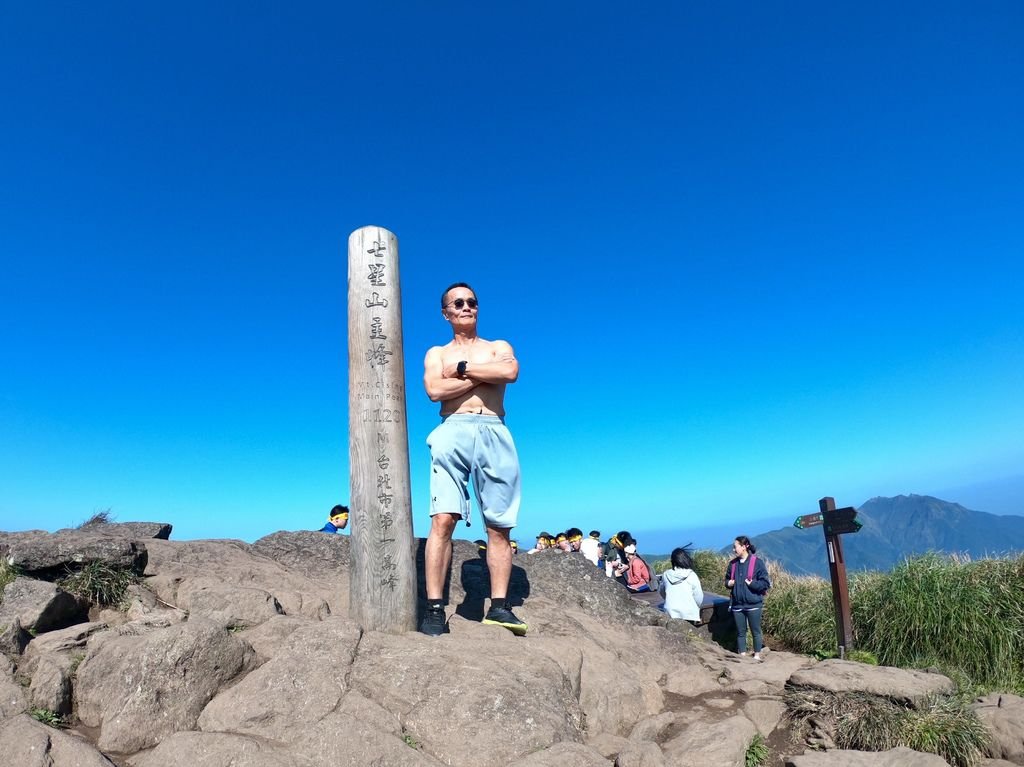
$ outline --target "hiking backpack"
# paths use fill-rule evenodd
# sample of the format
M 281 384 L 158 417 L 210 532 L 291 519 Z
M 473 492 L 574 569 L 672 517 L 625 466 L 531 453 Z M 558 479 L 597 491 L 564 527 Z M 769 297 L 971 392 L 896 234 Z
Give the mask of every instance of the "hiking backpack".
M 752 581 L 754 577 L 756 556 L 752 555 L 748 558 L 747 569 L 747 579 Z M 763 596 L 767 595 L 771 588 L 772 584 L 766 570 L 766 580 L 768 584 L 764 591 L 760 592 L 753 592 Z M 737 561 L 732 561 L 729 580 L 735 581 Z

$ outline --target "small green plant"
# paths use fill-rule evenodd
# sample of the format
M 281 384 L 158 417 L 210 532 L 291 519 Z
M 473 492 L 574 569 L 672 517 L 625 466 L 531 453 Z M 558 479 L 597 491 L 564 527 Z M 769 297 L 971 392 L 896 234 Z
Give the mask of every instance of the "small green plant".
M 137 581 L 136 576 L 126 568 L 113 566 L 104 562 L 92 561 L 80 569 L 72 572 L 57 583 L 66 591 L 87 599 L 98 605 L 120 607 L 124 605 L 128 587 Z
M 72 678 L 76 675 L 78 668 L 86 656 L 82 653 L 76 653 L 72 655 L 70 665 L 68 669 L 68 673 Z
M 405 744 L 411 748 L 418 749 L 420 745 L 411 734 L 406 733 L 402 735 L 402 739 Z
M 845 658 L 847 660 L 861 663 L 867 665 L 877 666 L 879 663 L 877 656 L 868 650 L 856 649 L 846 653 Z
M 0 559 L 0 604 L 3 600 L 3 590 L 8 584 L 14 581 L 19 574 L 18 570 L 5 559 Z
M 40 722 L 54 728 L 64 728 L 66 724 L 63 718 L 58 714 L 48 709 L 43 708 L 33 707 L 28 712 L 31 717 Z
M 768 762 L 770 755 L 770 751 L 762 736 L 757 733 L 748 746 L 745 755 L 745 767 L 760 767 Z

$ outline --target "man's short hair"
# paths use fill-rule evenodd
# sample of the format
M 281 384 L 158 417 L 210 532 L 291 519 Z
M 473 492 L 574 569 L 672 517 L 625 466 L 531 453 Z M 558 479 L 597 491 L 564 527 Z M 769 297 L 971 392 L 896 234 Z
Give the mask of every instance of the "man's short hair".
M 475 291 L 467 282 L 456 282 L 447 287 L 443 292 L 441 298 L 441 306 L 443 310 L 446 305 L 446 298 L 449 292 L 453 289 L 461 287 L 466 288 L 472 291 L 475 298 L 476 294 Z
M 334 517 L 340 515 L 349 515 L 349 507 L 342 505 L 335 505 L 330 512 L 329 517 Z

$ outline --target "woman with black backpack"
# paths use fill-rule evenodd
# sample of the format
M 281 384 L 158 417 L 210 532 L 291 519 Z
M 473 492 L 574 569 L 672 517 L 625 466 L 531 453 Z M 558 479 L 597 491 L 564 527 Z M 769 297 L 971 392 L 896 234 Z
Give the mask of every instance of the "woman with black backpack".
M 755 556 L 756 548 L 747 536 L 740 535 L 734 541 L 733 548 L 736 555 L 728 564 L 725 576 L 725 585 L 730 589 L 731 597 L 730 610 L 735 620 L 737 631 L 737 651 L 742 656 L 746 656 L 748 624 L 753 637 L 754 649 L 753 660 L 762 661 L 763 637 L 761 627 L 761 619 L 764 597 L 771 585 L 766 565 L 761 559 Z

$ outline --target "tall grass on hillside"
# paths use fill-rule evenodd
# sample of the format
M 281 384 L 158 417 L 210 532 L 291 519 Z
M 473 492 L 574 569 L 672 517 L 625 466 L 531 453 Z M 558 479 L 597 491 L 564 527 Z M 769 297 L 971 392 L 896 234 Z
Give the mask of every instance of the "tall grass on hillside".
M 1024 693 L 1024 558 L 971 560 L 929 555 L 905 561 L 888 573 L 871 572 L 853 573 L 849 580 L 855 647 L 872 653 L 884 665 L 914 668 L 937 666 L 956 680 L 961 689 L 972 693 L 990 690 Z M 764 630 L 790 649 L 809 654 L 830 654 L 836 650 L 834 606 L 829 583 L 821 579 L 776 573 L 763 615 Z
M 983 689 L 1024 690 L 1024 555 L 1015 559 L 986 559 L 971 561 L 963 558 L 928 555 L 903 562 L 888 574 L 871 576 L 872 588 L 864 590 L 856 604 L 854 619 L 859 644 L 874 651 L 882 664 L 915 667 L 934 665 L 963 673 Z

